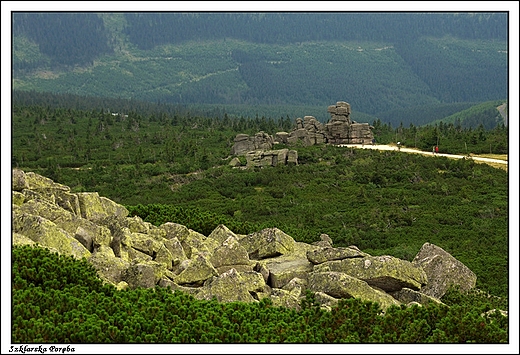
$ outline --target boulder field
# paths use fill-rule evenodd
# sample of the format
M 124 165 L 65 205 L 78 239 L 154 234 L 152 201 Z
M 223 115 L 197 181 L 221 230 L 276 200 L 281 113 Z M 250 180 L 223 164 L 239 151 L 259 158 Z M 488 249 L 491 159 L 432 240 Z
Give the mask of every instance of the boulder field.
M 236 234 L 224 225 L 219 225 L 207 236 L 172 221 L 156 227 L 137 216 L 130 217 L 127 208 L 93 192 L 72 193 L 68 187 L 38 174 L 12 169 L 12 245 L 38 245 L 60 254 L 88 260 L 97 271 L 100 278 L 120 289 L 166 287 L 188 293 L 199 299 L 216 299 L 221 302 L 257 302 L 267 297 L 274 305 L 298 309 L 301 301 L 309 289 L 323 308 L 330 308 L 342 298 L 358 298 L 365 301 L 378 302 L 383 310 L 393 305 L 438 303 L 450 286 L 458 286 L 462 291 L 476 287 L 476 276 L 472 271 L 440 247 L 426 242 L 411 262 L 387 255 L 373 256 L 359 250 L 356 246 L 334 247 L 331 238 L 322 233 L 320 241 L 310 244 L 298 242 L 278 228 L 269 228 L 246 235 Z

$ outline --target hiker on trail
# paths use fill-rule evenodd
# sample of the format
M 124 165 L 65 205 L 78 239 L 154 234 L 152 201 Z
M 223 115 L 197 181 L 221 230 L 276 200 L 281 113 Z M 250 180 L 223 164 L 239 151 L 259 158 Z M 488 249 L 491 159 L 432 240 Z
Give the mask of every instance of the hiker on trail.
M 432 154 L 435 155 L 435 146 L 433 146 L 432 149 Z
M 435 153 L 438 154 L 439 150 L 438 146 L 435 146 Z
M 376 141 L 374 137 L 372 140 L 372 145 L 376 145 L 375 144 Z
M 398 151 L 400 151 L 401 147 L 401 142 L 397 142 Z

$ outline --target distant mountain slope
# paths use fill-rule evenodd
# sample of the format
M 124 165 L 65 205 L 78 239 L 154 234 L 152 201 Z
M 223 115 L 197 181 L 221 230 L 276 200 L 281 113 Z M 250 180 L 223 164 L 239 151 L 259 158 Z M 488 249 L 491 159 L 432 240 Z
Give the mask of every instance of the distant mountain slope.
M 448 103 L 476 102 L 507 98 L 507 18 L 504 13 L 482 14 L 379 14 L 375 13 L 261 14 L 248 13 L 216 14 L 205 13 L 185 14 L 178 13 L 56 14 L 21 13 L 13 15 L 13 49 L 14 89 L 132 99 L 177 104 L 326 106 L 341 100 L 348 101 L 356 111 L 372 115 L 399 109 Z

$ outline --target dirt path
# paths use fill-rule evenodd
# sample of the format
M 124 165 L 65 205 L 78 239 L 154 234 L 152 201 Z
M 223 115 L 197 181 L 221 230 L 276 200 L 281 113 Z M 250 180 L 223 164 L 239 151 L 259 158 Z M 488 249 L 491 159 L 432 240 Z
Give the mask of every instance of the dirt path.
M 442 156 L 451 158 L 455 158 L 462 159 L 467 157 L 463 155 L 459 155 L 440 153 L 434 154 L 431 152 L 421 151 L 417 149 L 411 148 L 401 147 L 400 151 L 403 152 L 420 154 L 428 156 Z M 338 145 L 344 147 L 348 147 L 360 149 L 368 149 L 387 150 L 391 150 L 396 151 L 399 149 L 394 145 L 384 145 L 378 144 L 374 145 L 348 144 Z M 471 159 L 488 163 L 505 164 L 507 167 L 508 161 L 506 160 L 494 159 L 475 156 L 471 156 Z

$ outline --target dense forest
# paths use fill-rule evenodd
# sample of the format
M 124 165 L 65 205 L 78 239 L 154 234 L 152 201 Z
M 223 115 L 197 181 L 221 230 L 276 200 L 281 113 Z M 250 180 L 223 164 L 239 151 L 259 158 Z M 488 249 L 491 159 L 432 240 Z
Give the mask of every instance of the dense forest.
M 358 112 L 377 116 L 396 110 L 426 106 L 453 104 L 457 105 L 508 99 L 508 14 L 502 13 L 128 13 L 13 13 L 13 89 L 130 99 L 194 106 L 201 105 L 220 105 L 224 107 L 285 106 L 327 106 L 339 100 L 347 100 Z M 263 107 L 256 107 L 260 116 L 270 113 Z M 428 122 L 428 117 L 419 117 L 413 124 Z

